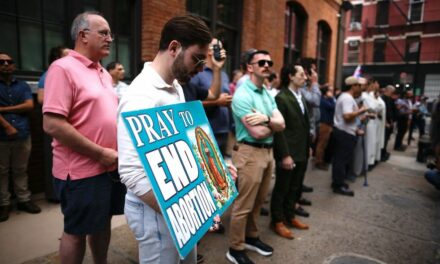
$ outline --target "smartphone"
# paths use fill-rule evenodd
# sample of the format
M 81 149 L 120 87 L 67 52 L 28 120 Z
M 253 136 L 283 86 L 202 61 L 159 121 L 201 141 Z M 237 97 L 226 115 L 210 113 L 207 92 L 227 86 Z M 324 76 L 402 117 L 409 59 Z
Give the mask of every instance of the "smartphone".
M 220 47 L 219 40 L 217 40 L 217 43 L 213 45 L 213 49 L 214 55 L 215 60 L 220 61 L 224 59 L 222 58 L 220 53 L 221 49 Z

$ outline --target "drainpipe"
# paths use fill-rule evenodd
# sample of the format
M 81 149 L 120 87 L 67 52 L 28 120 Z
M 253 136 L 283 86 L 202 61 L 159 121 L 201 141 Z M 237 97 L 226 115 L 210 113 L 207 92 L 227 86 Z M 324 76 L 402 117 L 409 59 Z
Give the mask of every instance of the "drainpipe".
M 335 87 L 340 88 L 342 88 L 342 70 L 344 49 L 345 27 L 346 29 L 345 24 L 346 12 L 352 9 L 353 5 L 349 2 L 351 1 L 343 0 L 339 8 L 339 13 L 337 14 L 338 20 L 337 38 L 336 49 L 336 56 L 335 79 Z

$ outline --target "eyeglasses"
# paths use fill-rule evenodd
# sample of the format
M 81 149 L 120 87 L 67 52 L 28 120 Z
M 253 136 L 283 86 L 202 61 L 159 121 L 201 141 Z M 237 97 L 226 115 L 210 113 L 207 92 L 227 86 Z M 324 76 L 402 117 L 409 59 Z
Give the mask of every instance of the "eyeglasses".
M 0 59 L 0 65 L 4 65 L 8 64 L 9 65 L 14 64 L 14 61 L 9 59 L 4 60 L 6 59 Z
M 105 30 L 93 31 L 89 29 L 85 28 L 87 29 L 83 29 L 83 31 L 94 32 L 98 33 L 101 37 L 105 38 L 109 38 L 113 40 L 115 36 L 114 35 L 111 31 Z
M 199 59 L 198 57 L 193 54 L 192 54 L 194 62 L 195 62 L 195 67 L 197 68 L 201 66 L 203 66 L 207 63 L 206 62 L 204 59 Z
M 259 61 L 251 63 L 249 64 L 258 64 L 259 67 L 264 67 L 266 64 L 267 63 L 269 67 L 272 67 L 274 63 L 272 62 L 274 61 L 268 60 L 259 60 Z

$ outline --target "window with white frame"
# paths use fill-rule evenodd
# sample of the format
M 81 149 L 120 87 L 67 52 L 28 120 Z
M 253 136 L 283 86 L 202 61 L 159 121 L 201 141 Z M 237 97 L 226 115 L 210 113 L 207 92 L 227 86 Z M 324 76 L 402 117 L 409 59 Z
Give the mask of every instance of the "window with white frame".
M 422 21 L 423 6 L 424 2 L 423 0 L 410 0 L 409 9 L 409 20 L 412 22 L 418 22 Z
M 359 40 L 350 40 L 348 43 L 347 55 L 347 59 L 348 63 L 357 63 L 359 60 L 360 42 Z

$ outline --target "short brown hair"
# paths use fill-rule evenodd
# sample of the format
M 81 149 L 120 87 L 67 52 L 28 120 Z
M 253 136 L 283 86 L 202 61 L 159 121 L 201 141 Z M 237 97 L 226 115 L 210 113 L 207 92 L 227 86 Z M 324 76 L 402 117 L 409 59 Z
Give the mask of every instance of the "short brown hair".
M 183 48 L 186 48 L 192 45 L 197 44 L 201 46 L 210 44 L 212 36 L 207 26 L 204 21 L 197 17 L 192 15 L 186 15 L 182 16 L 178 16 L 171 19 L 166 23 L 162 30 L 161 35 L 159 46 L 160 51 L 166 50 L 171 42 L 171 41 L 176 40 L 180 42 Z

